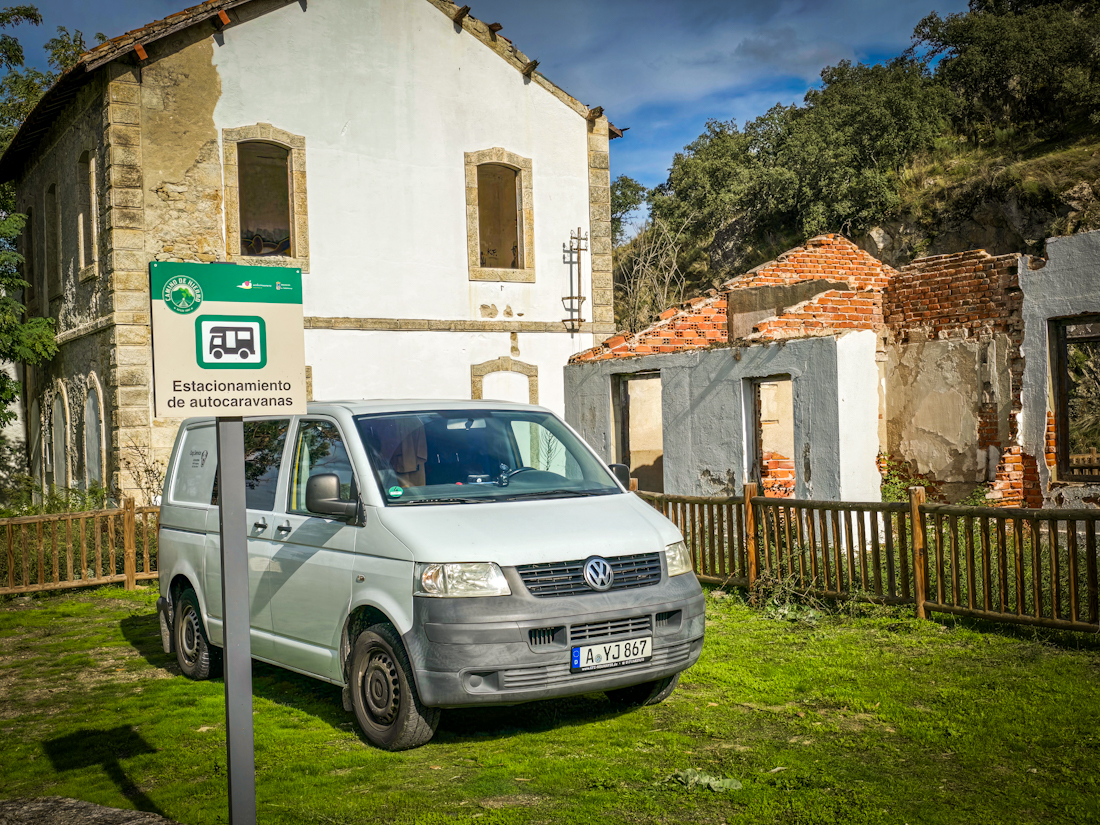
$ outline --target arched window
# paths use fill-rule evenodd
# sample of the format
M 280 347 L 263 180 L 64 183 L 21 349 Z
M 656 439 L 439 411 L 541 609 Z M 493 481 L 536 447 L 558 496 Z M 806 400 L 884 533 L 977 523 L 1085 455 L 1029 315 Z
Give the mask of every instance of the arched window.
M 60 392 L 54 398 L 52 412 L 52 467 L 53 473 L 52 482 L 55 486 L 64 487 L 69 486 L 67 443 L 67 423 L 66 406 Z
M 518 269 L 523 268 L 522 260 L 520 198 L 520 176 L 518 170 L 497 163 L 487 163 L 477 166 L 477 173 L 480 265 L 485 268 Z
M 77 173 L 78 210 L 77 223 L 79 267 L 83 276 L 85 269 L 93 265 L 96 259 L 95 238 L 95 212 L 94 159 L 90 151 L 85 151 L 79 156 Z
M 241 248 L 241 255 L 250 257 L 269 256 L 293 257 L 295 253 L 292 241 L 290 187 L 290 150 L 280 145 L 259 141 L 242 141 L 237 144 Z
M 98 391 L 94 385 L 89 387 L 86 398 L 84 414 L 84 433 L 85 469 L 86 481 L 89 488 L 94 484 L 101 487 L 103 483 L 102 450 L 102 424 L 100 414 L 100 403 Z
M 51 184 L 46 191 L 44 207 L 45 215 L 45 254 L 46 258 L 45 266 L 47 293 L 46 299 L 58 297 L 62 294 L 60 258 L 59 217 L 59 206 L 56 184 Z

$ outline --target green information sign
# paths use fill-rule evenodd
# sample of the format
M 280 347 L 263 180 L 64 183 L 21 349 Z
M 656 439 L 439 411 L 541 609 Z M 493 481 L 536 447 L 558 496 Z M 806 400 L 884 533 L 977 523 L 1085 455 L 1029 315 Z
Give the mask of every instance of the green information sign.
M 155 407 L 157 417 L 226 416 L 305 413 L 305 377 L 301 271 L 279 267 L 167 262 L 150 263 L 152 310 Z

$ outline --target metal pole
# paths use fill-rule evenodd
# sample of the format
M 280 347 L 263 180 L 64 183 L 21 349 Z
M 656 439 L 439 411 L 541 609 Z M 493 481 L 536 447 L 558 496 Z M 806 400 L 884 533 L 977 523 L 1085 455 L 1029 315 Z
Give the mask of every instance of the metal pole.
M 247 535 L 245 493 L 243 420 L 239 417 L 218 417 L 217 429 L 223 621 L 224 679 L 226 707 L 226 736 L 229 791 L 229 825 L 256 825 L 255 780 L 250 632 L 249 580 L 247 558 Z

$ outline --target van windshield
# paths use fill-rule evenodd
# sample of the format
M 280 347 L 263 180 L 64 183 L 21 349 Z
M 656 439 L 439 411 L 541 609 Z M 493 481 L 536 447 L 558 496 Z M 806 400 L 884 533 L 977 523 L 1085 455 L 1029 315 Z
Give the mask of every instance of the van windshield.
M 555 416 L 535 411 L 472 410 L 468 411 L 439 411 L 357 416 L 356 425 L 387 505 L 480 503 L 615 494 L 621 492 L 610 473 Z

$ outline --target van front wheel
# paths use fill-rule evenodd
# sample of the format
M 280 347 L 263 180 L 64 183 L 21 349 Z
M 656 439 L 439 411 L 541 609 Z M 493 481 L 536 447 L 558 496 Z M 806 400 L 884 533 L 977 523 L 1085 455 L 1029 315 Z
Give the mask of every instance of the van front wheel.
M 359 726 L 372 744 L 385 750 L 396 751 L 417 747 L 432 739 L 439 722 L 440 712 L 438 708 L 424 707 L 417 694 L 407 653 L 395 629 L 390 624 L 375 624 L 357 636 L 353 652 L 350 679 L 352 702 Z
M 175 611 L 174 631 L 177 660 L 183 674 L 189 678 L 201 681 L 209 678 L 220 670 L 220 650 L 209 643 L 202 621 L 197 598 L 194 590 L 187 588 L 180 594 Z

